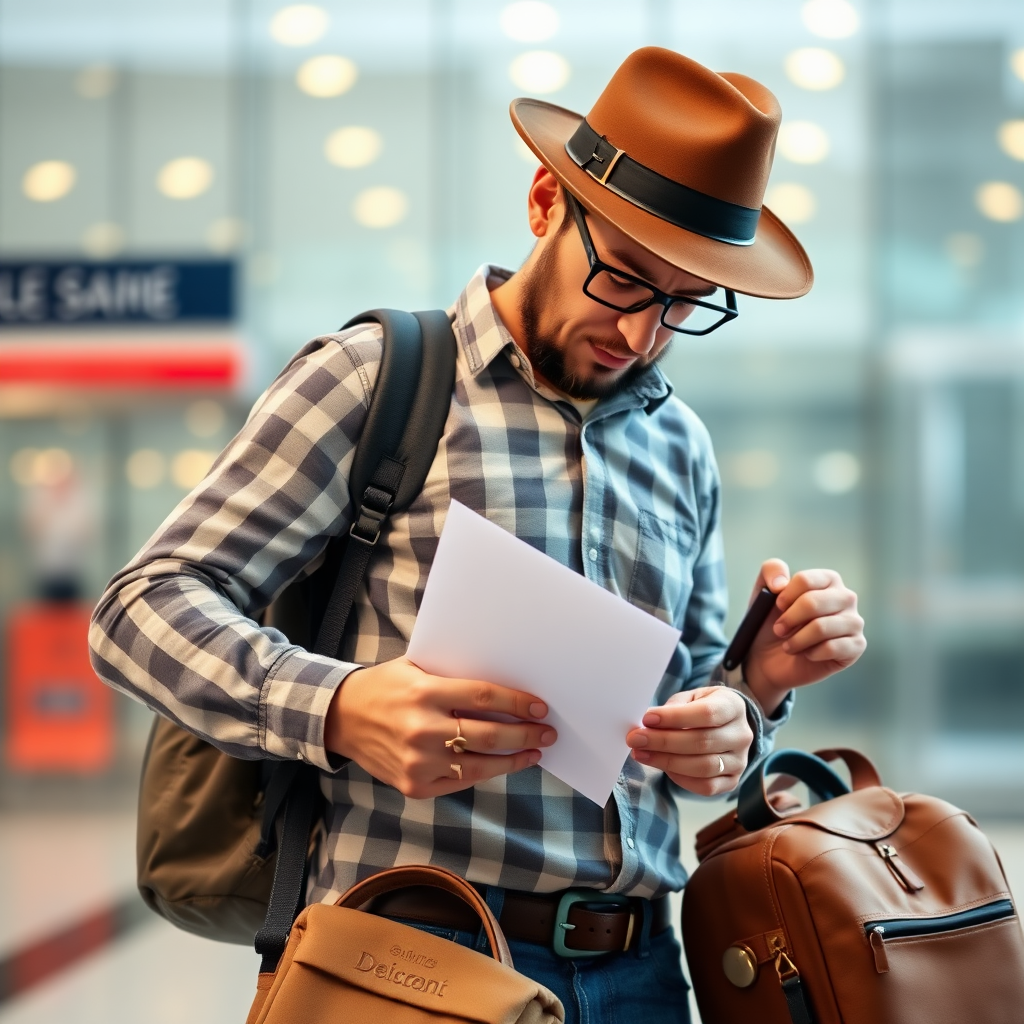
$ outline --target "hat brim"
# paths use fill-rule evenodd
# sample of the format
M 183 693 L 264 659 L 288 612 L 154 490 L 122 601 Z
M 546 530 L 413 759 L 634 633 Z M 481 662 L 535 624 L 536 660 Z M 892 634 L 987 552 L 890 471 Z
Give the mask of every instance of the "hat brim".
M 813 272 L 808 256 L 796 238 L 772 212 L 763 206 L 753 244 L 735 245 L 710 239 L 669 223 L 636 206 L 605 187 L 580 168 L 566 152 L 565 146 L 583 119 L 580 115 L 541 100 L 519 98 L 511 102 L 510 115 L 518 132 L 543 165 L 549 169 L 558 181 L 592 212 L 604 218 L 652 254 L 677 267 L 720 286 L 757 297 L 781 299 L 798 297 L 808 292 L 813 283 Z

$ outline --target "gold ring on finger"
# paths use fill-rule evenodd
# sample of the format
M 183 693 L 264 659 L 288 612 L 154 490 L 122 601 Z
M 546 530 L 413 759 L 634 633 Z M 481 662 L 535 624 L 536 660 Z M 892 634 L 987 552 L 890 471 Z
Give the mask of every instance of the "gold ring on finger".
M 461 781 L 463 777 L 463 766 L 458 763 L 454 763 L 450 764 L 450 771 L 456 772 L 457 779 Z
M 445 741 L 445 747 L 453 753 L 457 755 L 465 752 L 468 746 L 468 742 L 461 732 L 461 721 L 457 717 L 457 733 L 454 738 Z

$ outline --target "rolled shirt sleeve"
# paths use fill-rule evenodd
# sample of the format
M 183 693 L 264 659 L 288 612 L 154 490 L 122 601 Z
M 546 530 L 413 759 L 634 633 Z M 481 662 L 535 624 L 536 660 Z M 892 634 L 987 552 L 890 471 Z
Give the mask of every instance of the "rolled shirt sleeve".
M 332 696 L 347 674 L 359 666 L 310 653 L 290 643 L 281 631 L 260 625 L 255 619 L 291 582 L 317 568 L 330 537 L 347 529 L 353 515 L 347 480 L 356 444 L 363 426 L 380 360 L 380 329 L 374 326 L 316 339 L 299 352 L 254 407 L 244 427 L 219 456 L 207 477 L 181 502 L 127 567 L 113 578 L 95 609 L 89 636 L 93 666 L 103 680 L 235 757 L 301 759 L 331 771 L 333 759 L 324 749 L 324 721 Z

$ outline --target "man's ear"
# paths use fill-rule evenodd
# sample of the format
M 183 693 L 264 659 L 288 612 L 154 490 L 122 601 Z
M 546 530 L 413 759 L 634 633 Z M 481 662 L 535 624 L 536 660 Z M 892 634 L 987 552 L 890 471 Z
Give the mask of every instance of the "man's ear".
M 564 200 L 561 196 L 561 189 L 555 177 L 544 167 L 540 167 L 535 174 L 528 196 L 528 220 L 531 231 L 537 238 L 544 237 L 557 229 L 562 220 Z

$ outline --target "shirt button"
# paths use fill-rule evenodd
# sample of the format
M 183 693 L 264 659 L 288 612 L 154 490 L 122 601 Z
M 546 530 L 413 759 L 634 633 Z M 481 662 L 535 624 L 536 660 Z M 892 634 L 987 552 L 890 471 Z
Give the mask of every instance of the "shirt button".
M 626 840 L 627 845 L 631 850 L 635 848 L 634 840 L 631 837 Z
M 596 561 L 598 557 L 598 552 L 596 548 L 591 548 L 589 551 L 589 557 L 592 562 Z
M 519 369 L 521 362 L 518 356 L 514 354 L 510 356 L 510 361 L 513 367 Z

